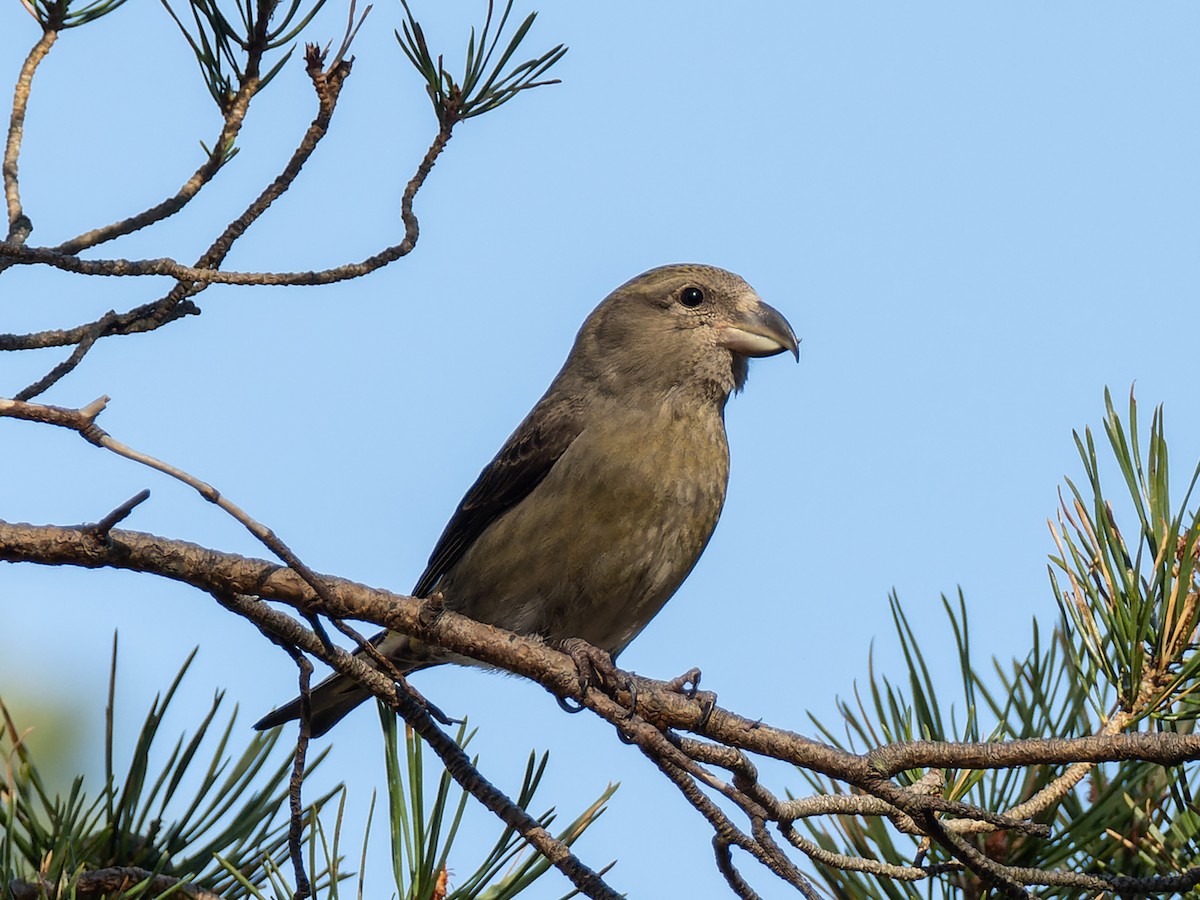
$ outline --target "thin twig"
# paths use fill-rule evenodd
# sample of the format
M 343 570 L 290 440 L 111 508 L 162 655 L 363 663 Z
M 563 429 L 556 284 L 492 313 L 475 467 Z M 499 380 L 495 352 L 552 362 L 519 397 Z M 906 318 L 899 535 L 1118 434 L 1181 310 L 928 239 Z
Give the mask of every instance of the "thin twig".
M 47 28 L 26 57 L 17 79 L 2 165 L 3 178 L 9 225 L 7 236 L 7 244 L 22 245 L 32 230 L 32 223 L 23 211 L 20 198 L 18 168 L 25 119 L 34 73 L 57 39 L 58 29 Z
M 105 226 L 87 231 L 52 248 L 61 254 L 74 255 L 81 251 L 129 234 L 168 218 L 184 208 L 230 159 L 230 152 L 246 118 L 251 100 L 261 88 L 261 60 L 270 46 L 264 35 L 265 27 L 257 22 L 255 32 L 245 44 L 246 57 L 239 81 L 238 89 L 223 106 L 223 118 L 221 130 L 206 160 L 173 196 L 141 212 Z
M 924 880 L 934 875 L 963 870 L 963 866 L 957 863 L 941 864 L 930 866 L 900 866 L 862 857 L 853 857 L 827 850 L 801 836 L 790 823 L 781 827 L 781 833 L 791 844 L 821 865 L 845 871 L 856 871 L 900 881 L 915 881 Z
M 0 351 L 34 350 L 73 345 L 89 337 L 105 317 L 98 320 L 68 329 L 54 329 L 28 334 L 0 334 Z M 106 335 L 125 335 L 147 332 L 180 318 L 201 313 L 199 308 L 189 301 L 179 303 L 163 321 L 156 322 L 149 317 L 158 308 L 159 300 L 117 315 L 110 326 L 104 329 Z
M 194 489 L 202 497 L 220 508 L 238 522 L 309 585 L 324 602 L 330 600 L 327 589 L 320 579 L 272 530 L 256 520 L 212 486 L 181 469 L 117 441 L 95 423 L 95 419 L 106 406 L 109 398 L 105 396 L 98 399 L 87 407 L 75 411 L 0 398 L 0 416 L 6 415 L 57 425 L 75 430 L 90 443 L 165 474 Z
M 1023 886 L 1021 879 L 1015 875 L 1014 868 L 990 859 L 961 837 L 945 829 L 937 817 L 930 812 L 919 817 L 919 821 L 927 835 L 935 842 L 948 850 L 988 886 L 998 888 L 1004 895 L 1024 900 L 1030 896 Z
M 753 823 L 761 823 L 767 812 L 745 793 L 715 777 L 665 737 L 661 731 L 605 695 L 590 691 L 581 699 L 584 704 L 607 719 L 619 729 L 625 739 L 630 740 L 676 785 L 687 800 L 709 821 L 719 838 L 743 848 L 778 876 L 806 896 L 816 900 L 817 895 L 809 882 L 764 831 L 755 831 L 753 838 L 736 827 L 728 816 L 701 791 L 697 782 L 707 784 L 737 804 Z M 672 690 L 677 689 L 674 681 L 665 686 Z
M 151 492 L 147 489 L 143 489 L 109 513 L 96 523 L 85 527 L 90 528 L 97 539 L 104 540 L 115 526 L 129 516 L 135 508 L 149 498 Z
M 222 263 L 233 245 L 270 206 L 290 188 L 306 163 L 328 131 L 342 87 L 351 70 L 351 61 L 343 61 L 327 70 L 322 69 L 323 59 L 315 45 L 308 45 L 306 56 L 307 71 L 313 83 L 318 101 L 318 112 L 282 171 L 221 234 L 197 261 L 196 267 L 215 269 Z
M 896 743 L 867 752 L 867 760 L 872 771 L 885 778 L 909 769 L 934 767 L 938 768 L 993 769 L 1032 765 L 1070 765 L 1081 761 L 1102 762 L 1141 759 L 1166 765 L 1178 764 L 1155 758 L 1161 745 L 1158 735 L 1151 732 L 1133 732 L 1122 735 L 1120 755 L 1112 756 L 1115 735 L 1099 734 L 1077 738 L 1033 739 L 986 742 L 943 742 L 921 741 Z
M 302 839 L 303 835 L 303 814 L 302 787 L 305 774 L 305 760 L 311 736 L 311 715 L 310 688 L 313 666 L 306 656 L 292 645 L 284 643 L 283 645 L 297 666 L 301 709 L 297 739 L 294 754 L 293 769 L 289 784 L 289 804 L 290 812 L 289 835 L 289 851 L 296 883 L 293 900 L 304 900 L 312 894 L 311 885 L 304 868 Z
M 111 310 L 90 326 L 87 334 L 75 347 L 69 357 L 40 379 L 15 394 L 13 400 L 28 401 L 39 395 L 77 367 L 99 338 L 103 336 L 117 319 L 116 312 Z
M 731 843 L 719 835 L 715 835 L 712 842 L 718 871 L 723 875 L 727 883 L 737 896 L 743 900 L 761 900 L 761 898 L 745 880 L 733 864 L 731 850 Z
M 107 225 L 84 232 L 51 248 L 56 252 L 65 255 L 72 255 L 150 226 L 179 212 L 209 183 L 228 161 L 229 148 L 233 146 L 244 122 L 252 98 L 259 90 L 259 79 L 244 79 L 225 112 L 220 132 L 207 158 L 174 195 L 143 211 Z
M 413 199 L 451 137 L 451 126 L 442 126 L 402 196 L 401 216 L 406 229 L 403 240 L 357 263 L 346 264 L 326 269 L 300 272 L 252 272 L 222 271 L 203 266 L 185 266 L 169 258 L 138 260 L 115 259 L 87 260 L 59 253 L 51 248 L 22 246 L 13 242 L 0 242 L 0 257 L 6 257 L 19 264 L 42 264 L 83 275 L 128 277 L 135 276 L 168 276 L 184 282 L 208 284 L 259 285 L 325 285 L 360 277 L 383 267 L 408 254 L 414 248 L 419 235 L 417 219 L 412 212 Z M 0 335 L 0 350 L 5 342 Z

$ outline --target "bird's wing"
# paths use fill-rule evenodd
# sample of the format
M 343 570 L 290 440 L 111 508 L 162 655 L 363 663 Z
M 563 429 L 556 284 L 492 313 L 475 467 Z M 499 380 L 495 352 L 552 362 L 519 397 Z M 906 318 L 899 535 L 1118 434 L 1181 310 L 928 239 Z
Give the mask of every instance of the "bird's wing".
M 427 567 L 414 588 L 413 596 L 428 597 L 442 576 L 453 567 L 472 544 L 499 516 L 519 503 L 536 488 L 583 429 L 580 404 L 564 399 L 546 397 L 536 406 L 483 471 L 461 501 L 431 554 Z

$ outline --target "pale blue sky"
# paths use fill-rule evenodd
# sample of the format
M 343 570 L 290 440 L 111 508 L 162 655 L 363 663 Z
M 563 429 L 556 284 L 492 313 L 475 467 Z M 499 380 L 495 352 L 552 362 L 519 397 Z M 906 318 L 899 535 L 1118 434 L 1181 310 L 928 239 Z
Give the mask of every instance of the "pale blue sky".
M 279 533 L 313 568 L 400 591 L 410 588 L 458 498 L 555 374 L 583 317 L 613 286 L 658 263 L 701 260 L 738 271 L 788 317 L 803 340 L 801 364 L 763 360 L 727 411 L 734 467 L 725 514 L 707 554 L 678 595 L 621 659 L 629 668 L 666 678 L 697 664 L 724 706 L 805 732 L 809 708 L 828 722 L 865 667 L 873 640 L 881 668 L 899 675 L 886 598 L 894 586 L 929 645 L 947 647 L 936 671 L 956 686 L 938 594 L 964 587 L 980 656 L 1024 654 L 1032 616 L 1055 618 L 1045 567 L 1058 485 L 1079 472 L 1070 430 L 1100 423 L 1105 384 L 1122 398 L 1134 381 L 1144 406 L 1164 403 L 1180 483 L 1200 454 L 1195 373 L 1200 187 L 1200 6 L 1182 3 L 558 3 L 545 3 L 530 46 L 571 45 L 557 72 L 563 82 L 461 126 L 416 203 L 423 236 L 412 256 L 366 279 L 330 288 L 212 288 L 199 299 L 205 313 L 150 335 L 107 340 L 44 400 L 74 406 L 111 394 L 101 424 L 117 438 L 202 476 Z M 35 243 L 50 244 L 159 201 L 191 174 L 218 124 L 189 52 L 156 3 L 130 3 L 101 24 L 64 35 L 36 77 L 20 174 Z M 141 576 L 0 566 L 0 687 L 29 679 L 56 693 L 75 692 L 98 723 L 111 630 L 123 638 L 121 703 L 132 719 L 195 643 L 202 649 L 185 689 L 197 706 L 222 687 L 251 720 L 294 692 L 293 667 L 284 655 L 199 593 Z M 448 712 L 472 717 L 486 774 L 512 789 L 531 746 L 553 751 L 540 803 L 572 816 L 614 779 L 623 786 L 579 853 L 596 867 L 618 857 L 610 882 L 633 897 L 721 895 L 705 824 L 650 764 L 595 719 L 564 716 L 546 693 L 514 679 L 448 669 L 420 674 L 416 684 Z M 296 188 L 236 246 L 227 266 L 242 269 L 313 268 L 361 258 L 398 239 L 398 196 L 436 128 L 425 94 L 392 38 L 399 7 L 383 0 L 368 19 L 331 133 Z M 257 556 L 265 552 L 217 510 L 168 480 L 50 429 L 0 419 L 0 518 L 62 524 L 96 519 L 144 486 L 154 492 L 127 525 Z M 279 168 L 314 112 L 300 59 L 293 60 L 254 105 L 235 160 L 182 216 L 103 253 L 193 259 Z M 1 332 L 68 326 L 157 297 L 162 285 L 14 269 L 0 277 Z M 353 833 L 382 771 L 375 715 L 362 711 L 339 728 L 326 774 L 351 784 Z M 414 9 L 452 62 L 484 3 L 414 1 Z M 0 8 L 0 75 L 9 86 L 37 30 L 16 2 Z M 5 396 L 34 379 L 63 356 L 57 351 L 0 359 Z M 344 9 L 331 0 L 309 39 L 338 37 Z M 747 860 L 743 869 L 766 898 L 791 895 Z M 800 777 L 775 767 L 770 787 L 803 791 Z M 554 875 L 534 897 L 558 897 L 567 883 Z

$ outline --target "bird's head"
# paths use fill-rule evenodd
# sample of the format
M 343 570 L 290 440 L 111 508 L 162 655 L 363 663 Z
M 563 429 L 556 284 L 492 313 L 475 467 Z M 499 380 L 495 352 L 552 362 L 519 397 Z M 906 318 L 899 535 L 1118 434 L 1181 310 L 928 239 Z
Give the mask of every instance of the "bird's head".
M 650 270 L 617 288 L 598 306 L 583 325 L 568 365 L 577 364 L 614 391 L 660 389 L 671 392 L 692 387 L 722 401 L 745 384 L 749 358 L 772 356 L 789 350 L 798 357 L 798 342 L 788 321 L 776 310 L 764 302 L 743 278 L 719 268 L 695 264 L 674 264 Z

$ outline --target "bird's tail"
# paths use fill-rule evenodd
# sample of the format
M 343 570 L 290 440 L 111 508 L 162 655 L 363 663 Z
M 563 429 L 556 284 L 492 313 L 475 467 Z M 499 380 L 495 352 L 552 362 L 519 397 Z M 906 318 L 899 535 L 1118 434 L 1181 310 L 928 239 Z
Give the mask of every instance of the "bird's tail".
M 310 693 L 310 722 L 311 736 L 318 737 L 332 729 L 341 719 L 371 696 L 370 692 L 345 675 L 336 673 L 321 681 Z M 406 675 L 416 670 L 437 663 L 430 653 L 433 649 L 404 635 L 384 631 L 372 639 L 372 643 Z M 297 697 L 263 717 L 252 726 L 257 730 L 266 730 L 301 717 L 301 699 Z M 355 655 L 364 658 L 359 650 Z
M 369 692 L 344 675 L 336 673 L 323 681 L 310 693 L 311 709 L 310 725 L 312 737 L 317 737 L 326 733 L 346 715 L 369 697 Z M 300 718 L 301 712 L 301 698 L 297 697 L 263 717 L 252 726 L 257 730 L 266 730 Z

